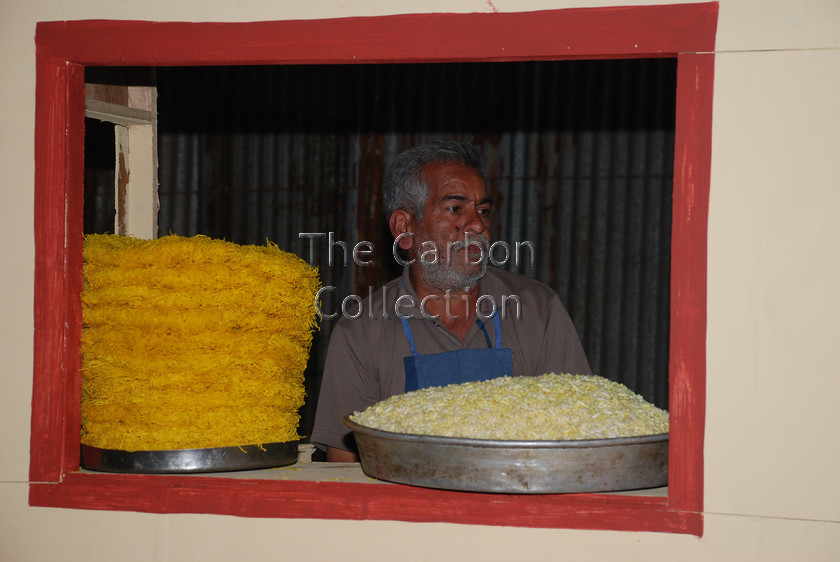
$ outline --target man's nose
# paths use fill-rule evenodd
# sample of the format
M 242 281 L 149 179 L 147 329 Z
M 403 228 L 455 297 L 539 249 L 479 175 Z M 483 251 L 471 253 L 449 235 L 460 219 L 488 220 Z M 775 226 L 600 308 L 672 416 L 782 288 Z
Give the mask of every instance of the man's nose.
M 480 213 L 477 209 L 472 209 L 470 213 L 465 218 L 465 222 L 463 226 L 463 230 L 468 233 L 479 234 L 483 233 L 487 227 L 485 221 Z

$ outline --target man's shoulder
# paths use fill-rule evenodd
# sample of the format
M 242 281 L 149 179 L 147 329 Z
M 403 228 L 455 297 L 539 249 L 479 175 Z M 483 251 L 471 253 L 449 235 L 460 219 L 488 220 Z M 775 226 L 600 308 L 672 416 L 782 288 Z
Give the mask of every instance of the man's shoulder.
M 374 290 L 369 287 L 366 298 L 367 300 L 376 299 L 381 299 L 383 294 L 399 286 L 400 281 L 402 277 L 398 276 L 385 283 L 384 283 Z
M 555 295 L 556 293 L 552 288 L 540 281 L 518 273 L 513 272 L 490 265 L 487 269 L 487 277 L 504 286 L 510 292 L 520 291 L 521 292 L 534 292 L 547 295 Z
M 371 333 L 375 326 L 394 319 L 394 307 L 400 278 L 397 277 L 374 290 L 371 286 L 364 295 L 353 295 L 346 305 L 340 299 L 336 304 L 336 310 L 331 318 L 336 320 L 335 328 L 355 332 Z
M 521 274 L 494 267 L 488 269 L 486 290 L 497 297 L 501 294 L 501 300 L 497 300 L 498 306 L 506 310 L 508 314 L 518 318 L 527 317 L 531 319 L 547 319 L 552 316 L 559 306 L 562 308 L 562 304 L 556 292 L 549 286 L 539 281 Z

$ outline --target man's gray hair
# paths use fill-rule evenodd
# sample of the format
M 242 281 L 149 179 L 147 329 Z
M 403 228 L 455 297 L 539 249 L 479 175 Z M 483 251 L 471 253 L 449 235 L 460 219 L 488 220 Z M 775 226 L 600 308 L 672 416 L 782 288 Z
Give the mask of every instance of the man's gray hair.
M 404 209 L 412 213 L 417 220 L 421 219 L 429 189 L 428 184 L 422 173 L 423 166 L 428 163 L 443 163 L 462 164 L 473 168 L 484 176 L 482 158 L 477 149 L 468 142 L 459 140 L 437 140 L 408 149 L 397 156 L 385 173 L 383 184 L 383 195 L 386 220 L 395 210 Z

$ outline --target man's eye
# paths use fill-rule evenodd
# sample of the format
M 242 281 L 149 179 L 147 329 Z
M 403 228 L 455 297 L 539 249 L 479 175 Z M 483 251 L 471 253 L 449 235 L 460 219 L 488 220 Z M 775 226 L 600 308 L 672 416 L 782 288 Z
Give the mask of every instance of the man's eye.
M 452 206 L 448 207 L 448 209 L 449 212 L 456 212 L 460 211 L 460 207 L 458 206 Z
M 478 210 L 478 213 L 482 215 L 487 216 L 490 214 L 491 209 L 489 208 L 482 208 Z

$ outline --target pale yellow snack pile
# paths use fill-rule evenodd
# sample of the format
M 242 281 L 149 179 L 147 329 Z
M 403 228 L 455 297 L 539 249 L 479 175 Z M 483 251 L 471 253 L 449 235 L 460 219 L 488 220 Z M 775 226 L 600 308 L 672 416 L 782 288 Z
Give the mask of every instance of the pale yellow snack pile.
M 550 374 L 534 377 L 502 377 L 485 381 L 427 388 L 391 397 L 349 417 L 362 426 L 398 433 L 497 440 L 554 441 L 627 437 L 669 433 L 669 413 L 649 403 L 623 385 L 595 375 Z

